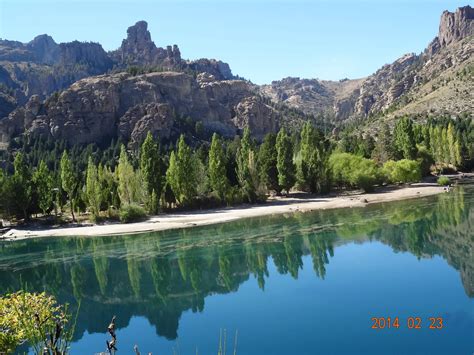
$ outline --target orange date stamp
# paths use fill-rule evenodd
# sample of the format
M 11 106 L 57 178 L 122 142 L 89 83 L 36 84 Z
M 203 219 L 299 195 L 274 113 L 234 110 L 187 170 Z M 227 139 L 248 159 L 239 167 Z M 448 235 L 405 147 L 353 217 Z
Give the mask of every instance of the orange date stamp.
M 425 328 L 436 330 L 443 329 L 444 325 L 443 318 L 441 317 L 428 317 L 427 319 L 423 319 L 420 317 L 409 317 L 405 319 L 401 320 L 400 317 L 372 317 L 371 319 L 372 323 L 371 328 L 374 329 L 398 329 L 401 327 L 405 327 L 409 329 L 416 329 L 414 330 Z

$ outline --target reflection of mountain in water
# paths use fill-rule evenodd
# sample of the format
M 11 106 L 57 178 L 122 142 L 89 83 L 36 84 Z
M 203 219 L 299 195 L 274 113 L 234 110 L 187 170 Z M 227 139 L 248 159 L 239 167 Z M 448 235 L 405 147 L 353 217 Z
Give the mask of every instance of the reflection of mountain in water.
M 143 315 L 155 326 L 158 334 L 170 339 L 176 339 L 179 319 L 183 312 L 190 309 L 195 312 L 204 310 L 204 298 L 211 294 L 233 292 L 253 274 L 263 290 L 268 276 L 267 263 L 271 257 L 279 273 L 288 274 L 296 278 L 303 265 L 302 257 L 310 254 L 317 277 L 324 278 L 329 260 L 336 246 L 354 241 L 378 240 L 389 245 L 396 251 L 408 251 L 419 257 L 442 256 L 451 265 L 460 271 L 463 284 L 469 297 L 474 297 L 474 235 L 474 188 L 456 189 L 451 193 L 429 198 L 372 206 L 362 209 L 345 209 L 267 218 L 259 218 L 200 228 L 124 237 L 38 239 L 0 245 L 0 291 L 17 290 L 23 285 L 32 290 L 45 290 L 57 296 L 60 301 L 74 305 L 81 299 L 81 306 L 76 336 L 80 338 L 84 331 L 101 332 L 113 313 L 118 315 L 118 327 L 125 327 L 133 315 Z

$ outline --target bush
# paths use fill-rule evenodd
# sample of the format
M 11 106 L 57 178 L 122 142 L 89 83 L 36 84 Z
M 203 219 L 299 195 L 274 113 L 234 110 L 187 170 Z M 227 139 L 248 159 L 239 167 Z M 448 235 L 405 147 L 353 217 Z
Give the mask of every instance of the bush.
M 388 181 L 392 183 L 404 183 L 417 182 L 421 180 L 421 166 L 420 162 L 414 160 L 402 159 L 403 160 L 395 161 L 391 160 L 386 162 L 383 166 L 382 171 Z
M 449 178 L 445 176 L 440 176 L 442 177 L 439 177 L 437 181 L 438 185 L 442 186 L 446 186 L 450 184 L 450 180 Z
M 364 158 L 360 156 L 348 153 L 335 153 L 330 156 L 329 163 L 331 168 L 333 181 L 339 186 L 352 187 L 357 187 L 362 189 L 367 192 L 374 190 L 374 185 L 378 183 L 380 174 L 377 165 L 373 160 Z
M 128 223 L 141 220 L 145 218 L 146 217 L 146 213 L 144 209 L 140 206 L 133 204 L 128 204 L 121 207 L 119 215 L 120 221 L 123 223 Z

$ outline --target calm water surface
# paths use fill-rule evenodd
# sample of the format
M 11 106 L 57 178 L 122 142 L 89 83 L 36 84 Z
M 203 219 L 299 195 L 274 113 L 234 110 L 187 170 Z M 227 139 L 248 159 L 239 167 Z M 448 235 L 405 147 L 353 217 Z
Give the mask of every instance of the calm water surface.
M 220 330 L 227 333 L 227 353 L 232 354 L 235 333 L 238 329 L 237 354 L 474 354 L 474 187 L 467 185 L 438 196 L 369 206 L 365 208 L 346 209 L 251 219 L 199 228 L 136 235 L 93 238 L 48 238 L 0 244 L 0 293 L 17 290 L 24 285 L 31 290 L 44 290 L 56 296 L 60 302 L 70 304 L 73 312 L 81 302 L 72 354 L 92 354 L 105 350 L 106 329 L 112 315 L 117 315 L 119 353 L 131 353 L 135 343 L 143 353 L 151 350 L 155 354 L 196 354 L 217 354 Z M 371 317 L 399 317 L 399 328 L 373 330 Z M 407 317 L 421 317 L 421 329 L 408 329 Z M 429 329 L 430 317 L 443 318 L 443 329 Z

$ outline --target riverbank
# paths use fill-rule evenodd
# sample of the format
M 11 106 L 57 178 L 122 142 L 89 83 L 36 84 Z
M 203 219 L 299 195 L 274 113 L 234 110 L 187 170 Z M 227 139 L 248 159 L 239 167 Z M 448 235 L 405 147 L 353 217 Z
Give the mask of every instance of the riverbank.
M 445 192 L 444 187 L 429 183 L 421 183 L 403 187 L 390 187 L 382 188 L 373 193 L 360 193 L 310 197 L 297 195 L 289 197 L 273 198 L 260 205 L 245 206 L 179 213 L 165 214 L 151 217 L 145 221 L 127 224 L 114 223 L 104 224 L 38 229 L 19 228 L 10 230 L 1 236 L 0 240 L 9 241 L 40 237 L 57 236 L 96 236 L 130 234 L 192 227 L 227 222 L 244 218 L 264 216 L 297 212 L 305 212 L 328 209 L 363 207 L 371 204 L 427 196 Z

